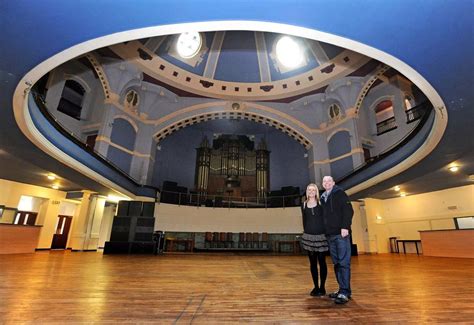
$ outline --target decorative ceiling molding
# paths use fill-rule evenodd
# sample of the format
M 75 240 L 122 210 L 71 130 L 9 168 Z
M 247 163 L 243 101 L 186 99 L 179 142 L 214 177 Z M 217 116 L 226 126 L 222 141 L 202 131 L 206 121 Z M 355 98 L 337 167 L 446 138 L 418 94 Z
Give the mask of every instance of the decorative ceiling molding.
M 374 83 L 388 70 L 391 68 L 387 65 L 383 65 L 382 67 L 378 69 L 374 75 L 367 80 L 358 96 L 357 101 L 356 99 L 355 111 L 357 115 L 359 111 L 363 101 L 368 92 L 371 88 Z
M 289 126 L 274 119 L 252 112 L 230 111 L 227 110 L 223 111 L 218 111 L 208 112 L 186 117 L 186 118 L 175 122 L 158 131 L 154 136 L 158 142 L 175 132 L 186 127 L 196 124 L 212 120 L 221 119 L 230 119 L 247 120 L 266 125 L 271 126 L 283 132 L 297 141 L 307 149 L 311 147 L 311 141 L 302 134 Z
M 117 44 L 109 47 L 112 51 L 123 59 L 135 64 L 137 68 L 154 78 L 173 87 L 179 88 L 192 93 L 212 98 L 251 101 L 274 100 L 291 97 L 307 93 L 313 90 L 321 88 L 336 80 L 348 75 L 370 61 L 370 57 L 348 50 L 344 51 L 325 64 L 314 69 L 286 79 L 271 82 L 253 83 L 231 82 L 208 78 L 198 75 L 176 66 L 155 54 L 145 47 L 138 41 L 129 41 L 131 42 Z
M 95 54 L 92 52 L 88 52 L 90 53 L 85 54 L 86 58 L 89 60 L 98 76 L 101 83 L 106 101 L 110 101 L 114 94 L 111 90 L 107 76 L 103 68 Z

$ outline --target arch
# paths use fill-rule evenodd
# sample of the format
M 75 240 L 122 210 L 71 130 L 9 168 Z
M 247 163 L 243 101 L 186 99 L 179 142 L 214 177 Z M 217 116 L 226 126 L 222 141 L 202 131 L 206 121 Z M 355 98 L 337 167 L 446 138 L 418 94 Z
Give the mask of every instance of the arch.
M 113 122 L 113 126 L 110 138 L 111 142 L 112 142 L 125 148 L 132 151 L 134 150 L 136 134 L 137 134 L 136 130 L 131 123 L 127 119 L 121 118 L 115 118 Z
M 307 149 L 309 149 L 312 144 L 310 140 L 298 131 L 275 119 L 253 112 L 241 112 L 229 111 L 217 111 L 195 114 L 197 115 L 190 116 L 175 122 L 156 132 L 153 136 L 158 142 L 175 132 L 187 126 L 211 120 L 220 119 L 240 119 L 253 121 L 257 123 L 269 125 L 281 131 L 294 139 Z
M 329 142 L 333 136 L 339 132 L 346 131 L 350 134 L 350 130 L 347 128 L 339 128 L 335 130 L 330 133 L 328 137 L 327 135 L 327 141 L 329 144 Z
M 130 117 L 128 115 L 122 114 L 120 115 L 118 115 L 114 116 L 114 122 L 117 119 L 123 119 L 128 121 L 134 129 L 137 134 L 138 130 L 138 126 L 135 120 L 134 120 Z
M 375 101 L 373 105 L 372 105 L 374 113 L 375 113 L 375 118 L 376 124 L 378 124 L 388 120 L 392 118 L 395 118 L 394 111 L 393 102 L 391 98 L 386 98 L 381 100 Z
M 94 69 L 98 76 L 101 83 L 104 95 L 106 100 L 110 99 L 111 93 L 112 93 L 108 79 L 106 74 L 101 64 L 97 58 L 93 53 L 90 52 L 85 55 L 92 65 Z
M 113 123 L 112 134 L 111 132 L 110 140 L 113 145 L 109 146 L 107 153 L 107 157 L 110 161 L 124 172 L 129 173 L 131 165 L 132 159 L 132 155 L 128 152 L 134 150 L 135 143 L 136 137 L 136 131 L 132 124 L 130 123 L 128 119 L 120 118 L 115 118 Z

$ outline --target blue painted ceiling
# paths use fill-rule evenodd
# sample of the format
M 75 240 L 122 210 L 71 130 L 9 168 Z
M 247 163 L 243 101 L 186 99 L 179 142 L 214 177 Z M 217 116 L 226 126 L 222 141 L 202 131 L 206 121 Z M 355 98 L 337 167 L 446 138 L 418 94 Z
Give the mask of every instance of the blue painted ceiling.
M 64 178 L 72 180 L 71 190 L 76 186 L 104 192 L 103 186 L 48 157 L 26 139 L 16 124 L 13 113 L 12 104 L 15 87 L 26 73 L 45 60 L 62 51 L 78 44 L 100 37 L 134 29 L 183 23 L 240 20 L 278 23 L 301 27 L 343 37 L 369 46 L 384 52 L 402 61 L 415 70 L 429 82 L 442 98 L 448 111 L 448 126 L 439 144 L 426 158 L 406 171 L 366 191 L 367 195 L 383 198 L 388 188 L 403 183 L 413 187 L 414 193 L 473 183 L 468 181 L 467 175 L 474 174 L 474 90 L 474 61 L 473 23 L 474 1 L 421 1 L 399 0 L 374 1 L 361 3 L 351 0 L 328 1 L 320 0 L 310 0 L 294 2 L 270 1 L 188 1 L 182 2 L 137 0 L 132 2 L 98 1 L 68 1 L 44 0 L 39 2 L 25 1 L 4 1 L 0 2 L 0 97 L 0 150 L 14 157 L 10 159 L 0 155 L 0 177 L 41 185 L 47 185 L 27 174 L 58 170 Z M 457 160 L 462 167 L 461 173 L 454 175 L 445 173 L 445 165 Z M 255 57 L 251 52 L 252 44 L 242 44 L 246 50 L 245 62 L 250 66 L 255 63 Z M 224 67 L 219 78 L 234 78 L 230 67 Z M 242 77 L 247 81 L 257 80 L 257 76 L 249 72 Z M 18 168 L 10 167 L 17 161 L 29 162 Z M 235 47 L 235 41 L 229 41 L 229 48 Z M 327 54 L 335 48 L 325 49 Z M 26 168 L 32 173 L 24 173 Z M 277 77 L 272 70 L 272 77 Z

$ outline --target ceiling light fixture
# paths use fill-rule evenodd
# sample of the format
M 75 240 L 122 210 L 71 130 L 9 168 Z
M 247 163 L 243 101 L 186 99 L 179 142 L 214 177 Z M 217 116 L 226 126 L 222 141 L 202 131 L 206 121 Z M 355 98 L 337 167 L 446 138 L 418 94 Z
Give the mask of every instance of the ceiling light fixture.
M 50 175 L 47 175 L 47 178 L 50 180 L 55 180 L 56 178 L 56 176 L 52 174 L 48 174 Z
M 192 58 L 198 53 L 201 48 L 202 44 L 202 39 L 200 33 L 196 32 L 186 32 L 181 34 L 178 38 L 176 48 L 179 55 L 184 58 Z
M 400 186 L 396 186 L 395 185 L 394 190 L 398 192 L 399 190 L 400 192 Z
M 449 170 L 452 172 L 456 172 L 460 169 L 459 168 L 458 166 L 453 166 L 449 167 Z
M 304 59 L 304 55 L 301 46 L 292 38 L 288 36 L 282 36 L 277 42 L 275 50 L 278 61 L 283 65 L 288 68 L 294 68 L 299 67 L 303 63 Z
M 59 185 L 56 184 L 52 186 L 53 189 L 58 190 L 59 189 Z
M 400 195 L 401 197 L 405 197 L 406 195 L 406 193 L 405 192 L 401 192 Z

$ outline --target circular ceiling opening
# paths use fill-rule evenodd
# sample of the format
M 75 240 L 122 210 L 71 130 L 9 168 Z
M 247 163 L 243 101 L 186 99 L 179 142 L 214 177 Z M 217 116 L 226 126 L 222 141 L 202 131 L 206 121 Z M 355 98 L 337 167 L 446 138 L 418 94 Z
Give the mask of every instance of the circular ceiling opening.
M 196 32 L 186 32 L 181 34 L 178 38 L 177 45 L 177 51 L 180 56 L 184 58 L 191 58 L 195 56 L 199 51 L 202 45 L 202 39 L 200 33 Z

